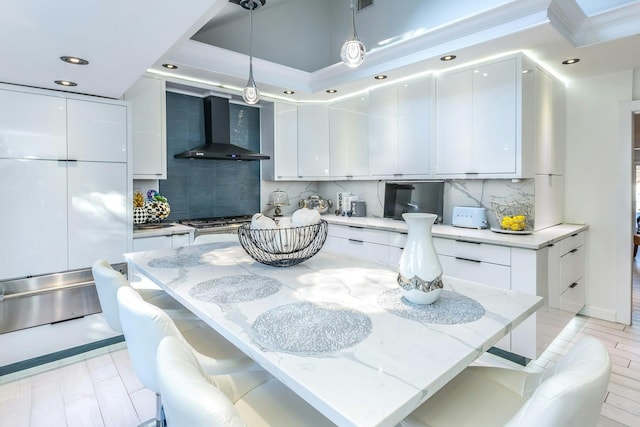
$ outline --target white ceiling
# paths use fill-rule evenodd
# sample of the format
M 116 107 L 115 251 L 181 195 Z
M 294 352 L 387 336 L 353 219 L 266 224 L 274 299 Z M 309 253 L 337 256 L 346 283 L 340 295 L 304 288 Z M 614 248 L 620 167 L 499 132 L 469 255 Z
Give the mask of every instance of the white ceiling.
M 246 19 L 226 12 L 242 9 L 223 0 L 191 0 L 179 3 L 172 0 L 113 0 L 109 2 L 94 0 L 34 1 L 0 0 L 3 12 L 0 16 L 0 50 L 5 66 L 0 72 L 1 82 L 55 89 L 61 89 L 52 82 L 59 79 L 76 81 L 78 86 L 69 89 L 74 92 L 117 98 L 145 71 L 167 76 L 175 86 L 196 88 L 196 92 L 214 89 L 235 93 L 247 82 L 248 57 L 244 54 L 191 40 L 191 36 L 213 19 L 208 28 L 223 25 L 229 20 Z M 521 49 L 566 81 L 621 70 L 640 69 L 640 0 L 494 0 L 481 3 L 492 5 L 490 11 L 478 11 L 434 28 L 419 36 L 369 52 L 363 65 L 354 71 L 338 63 L 309 72 L 257 58 L 254 63 L 254 74 L 259 87 L 266 97 L 284 97 L 283 88 L 297 91 L 290 99 L 316 101 L 332 100 L 376 84 L 371 77 L 382 72 L 389 75 L 388 83 L 415 73 L 441 70 L 452 65 L 438 60 L 443 54 L 453 53 L 458 56 L 454 66 Z M 88 66 L 69 65 L 59 60 L 62 55 L 80 56 L 90 61 Z M 289 0 L 267 0 L 266 6 L 254 14 L 254 23 L 269 8 L 284 7 Z M 365 14 L 357 17 L 360 36 L 367 35 Z M 570 57 L 580 57 L 582 62 L 572 66 L 562 66 L 559 62 Z M 167 62 L 176 63 L 180 68 L 172 73 L 160 65 Z M 384 10 L 383 4 L 399 0 L 375 0 L 377 9 Z M 451 0 L 429 0 L 450 8 Z M 323 91 L 329 88 L 338 88 L 338 94 L 331 96 Z M 349 0 L 323 0 L 332 6 Z M 457 4 L 479 4 L 470 0 L 458 0 Z

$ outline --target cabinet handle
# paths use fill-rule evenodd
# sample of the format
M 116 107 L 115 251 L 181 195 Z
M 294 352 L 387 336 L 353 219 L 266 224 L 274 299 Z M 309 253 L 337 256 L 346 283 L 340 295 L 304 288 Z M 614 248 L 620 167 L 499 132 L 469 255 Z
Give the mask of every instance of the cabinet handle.
M 455 257 L 455 259 L 463 261 L 465 261 L 477 263 L 481 263 L 481 261 L 480 260 L 476 260 L 462 257 Z
M 357 229 L 360 230 L 364 228 L 365 227 L 357 226 L 349 225 L 348 227 L 353 229 Z
M 465 172 L 466 175 L 477 175 L 480 173 L 478 172 Z
M 59 162 L 77 162 L 77 159 L 58 159 Z
M 482 242 L 477 242 L 464 240 L 460 239 L 457 239 L 454 241 L 464 243 L 476 244 L 480 245 L 481 243 Z
M 575 249 L 570 250 L 569 253 L 573 253 L 578 252 L 579 249 L 577 248 L 573 248 Z
M 578 235 L 580 233 L 575 233 L 570 236 L 573 237 L 574 237 Z
M 364 242 L 360 240 L 350 239 L 347 240 L 351 243 L 361 244 L 365 243 Z
M 569 284 L 569 288 L 575 288 L 578 284 L 578 282 L 575 282 L 570 285 Z

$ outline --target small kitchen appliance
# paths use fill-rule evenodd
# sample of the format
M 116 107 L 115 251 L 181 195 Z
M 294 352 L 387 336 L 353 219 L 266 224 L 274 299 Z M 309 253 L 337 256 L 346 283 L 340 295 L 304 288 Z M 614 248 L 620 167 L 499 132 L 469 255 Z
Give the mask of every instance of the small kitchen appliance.
M 460 207 L 454 207 L 452 215 L 452 226 L 459 227 L 481 229 L 487 228 L 488 224 L 486 216 L 486 209 L 481 207 L 467 207 L 464 206 Z
M 352 201 L 351 204 L 351 213 L 353 217 L 365 217 L 366 215 L 366 203 L 363 201 Z

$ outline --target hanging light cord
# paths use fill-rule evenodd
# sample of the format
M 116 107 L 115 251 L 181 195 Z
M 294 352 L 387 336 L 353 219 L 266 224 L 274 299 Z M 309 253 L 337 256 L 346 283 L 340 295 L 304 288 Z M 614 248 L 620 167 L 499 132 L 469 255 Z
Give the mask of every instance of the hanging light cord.
M 253 75 L 252 70 L 253 48 L 253 27 L 252 18 L 253 10 L 255 6 L 255 3 L 251 0 L 249 4 L 250 4 L 250 78 L 252 79 Z
M 353 39 L 358 39 L 357 30 L 356 32 L 355 15 L 355 1 L 353 0 L 351 0 L 352 19 Z

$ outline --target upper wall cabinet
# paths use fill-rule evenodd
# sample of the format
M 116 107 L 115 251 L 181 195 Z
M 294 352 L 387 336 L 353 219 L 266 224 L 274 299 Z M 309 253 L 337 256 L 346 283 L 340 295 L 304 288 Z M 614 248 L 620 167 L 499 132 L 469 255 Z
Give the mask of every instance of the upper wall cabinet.
M 536 148 L 536 174 L 547 175 L 564 175 L 565 151 L 565 119 L 566 113 L 565 102 L 565 91 L 563 83 L 537 67 L 535 73 L 535 102 L 536 126 L 535 130 Z
M 166 179 L 167 174 L 166 163 L 166 84 L 164 80 L 158 78 L 143 76 L 125 93 L 124 99 L 131 103 L 132 113 L 132 139 L 133 143 L 132 156 L 133 179 Z
M 346 178 L 365 177 L 369 176 L 369 143 L 370 139 L 369 126 L 369 98 L 366 95 L 332 104 L 329 109 L 330 115 L 329 121 L 330 131 L 330 175 L 333 179 Z
M 406 178 L 429 177 L 431 160 L 430 151 L 431 96 L 432 78 L 416 80 L 399 86 L 380 89 L 370 92 L 370 112 L 369 119 L 370 133 L 369 144 L 370 172 L 373 177 L 386 178 Z
M 534 116 L 533 108 L 528 108 L 534 100 L 534 73 L 523 73 L 523 62 L 527 61 L 523 54 L 440 75 L 436 78 L 435 131 L 435 174 L 440 177 L 459 178 L 524 178 L 533 176 L 534 161 L 533 157 L 534 139 L 531 123 Z
M 304 178 L 328 178 L 330 175 L 330 155 L 329 132 L 329 107 L 325 105 L 315 106 L 306 106 L 298 106 L 298 169 L 299 177 Z
M 275 145 L 272 160 L 274 164 L 274 179 L 298 179 L 298 111 L 297 106 L 289 104 L 277 103 L 275 106 L 275 131 L 274 139 Z

